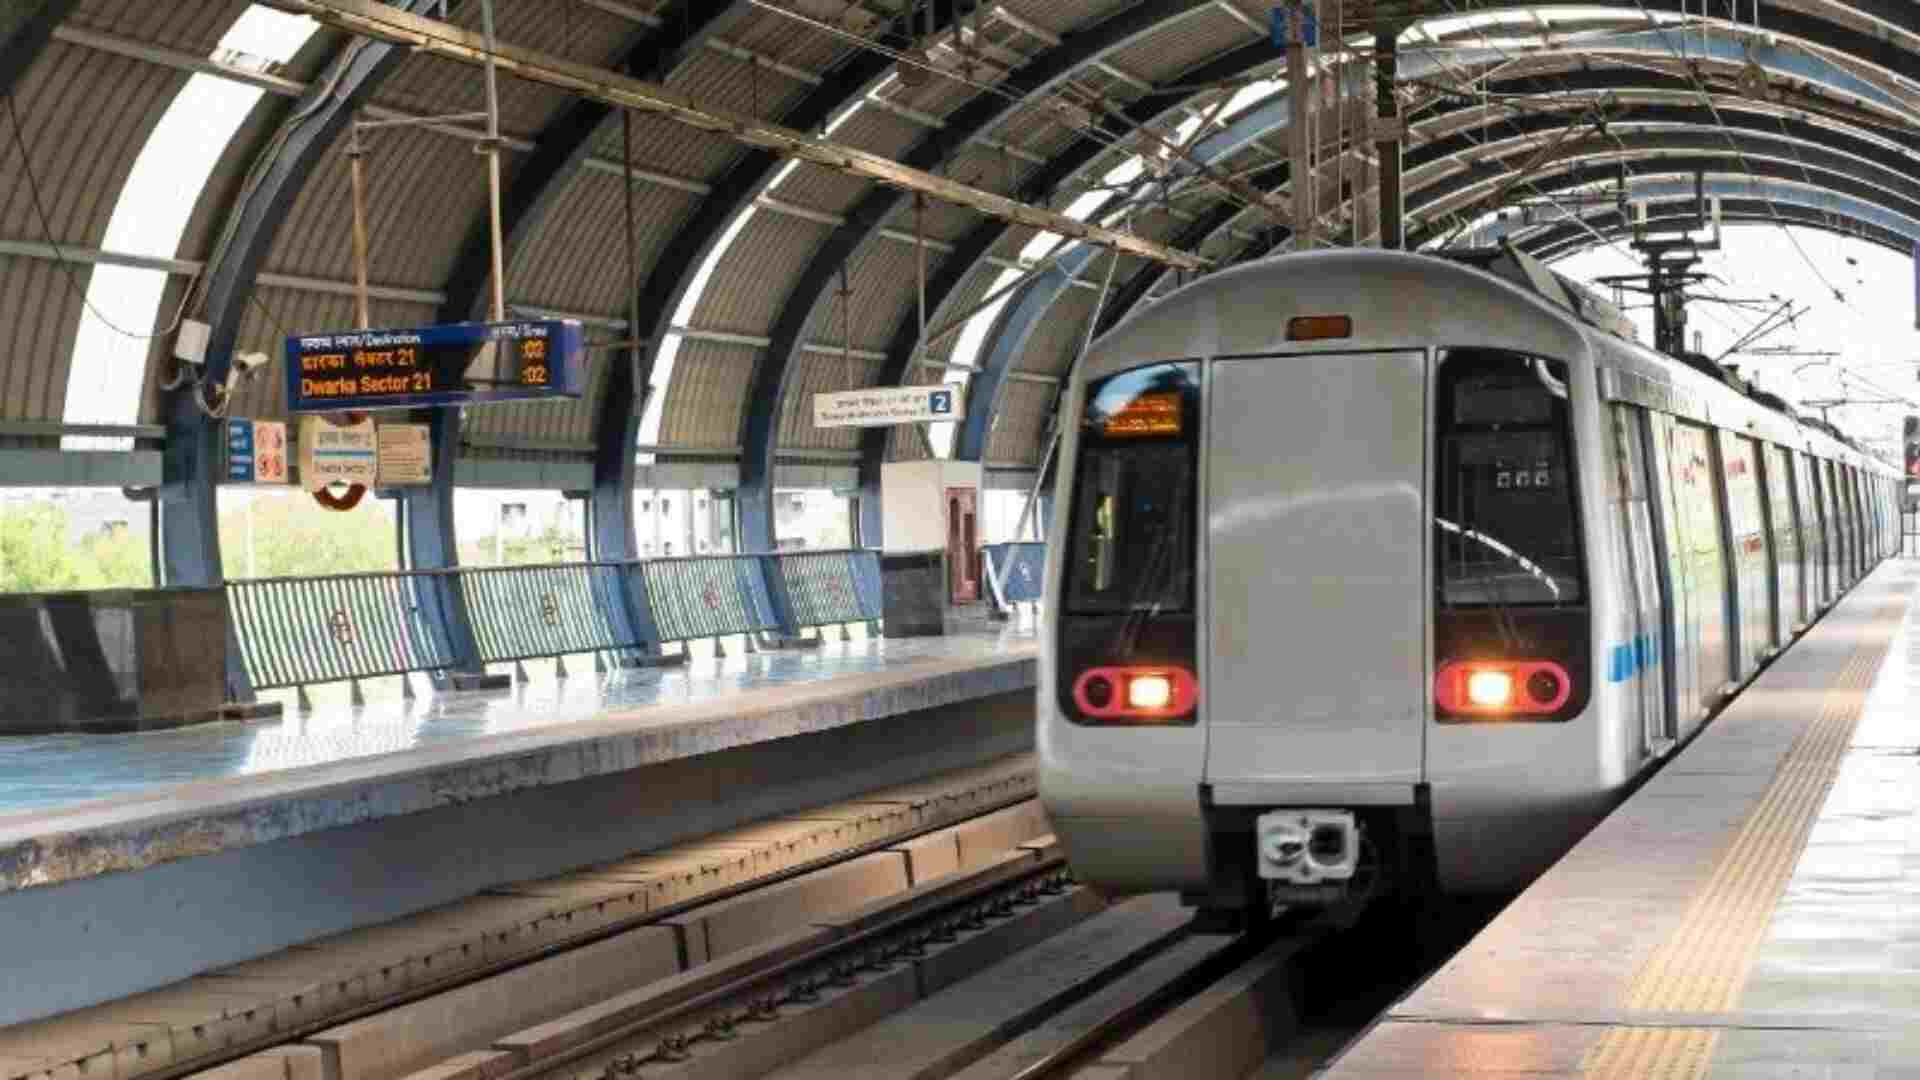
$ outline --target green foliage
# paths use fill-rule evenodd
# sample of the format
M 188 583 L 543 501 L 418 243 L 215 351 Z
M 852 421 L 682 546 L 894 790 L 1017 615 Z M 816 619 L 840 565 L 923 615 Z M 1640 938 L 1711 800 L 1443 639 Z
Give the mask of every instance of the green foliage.
M 72 541 L 66 508 L 54 502 L 30 502 L 0 507 L 0 592 L 36 592 L 141 587 L 150 585 L 150 563 L 145 537 L 125 528 Z
M 252 548 L 250 561 L 248 510 L 238 499 L 220 515 L 220 542 L 225 570 L 228 578 L 296 576 L 396 569 L 395 527 L 392 509 L 369 496 L 353 511 L 338 512 L 322 508 L 308 493 L 298 492 L 252 499 Z
M 67 590 L 83 587 L 80 572 L 67 541 L 68 528 L 64 510 L 52 504 L 30 503 L 0 509 L 0 591 L 17 592 Z
M 50 502 L 27 502 L 0 506 L 0 592 L 36 592 L 151 587 L 150 556 L 145 532 L 122 528 L 75 539 L 65 506 Z M 392 508 L 368 498 L 353 512 L 324 510 L 302 491 L 253 500 L 252 563 L 259 576 L 307 575 L 395 568 L 394 521 Z M 220 515 L 220 535 L 227 576 L 249 576 L 247 507 L 237 501 Z

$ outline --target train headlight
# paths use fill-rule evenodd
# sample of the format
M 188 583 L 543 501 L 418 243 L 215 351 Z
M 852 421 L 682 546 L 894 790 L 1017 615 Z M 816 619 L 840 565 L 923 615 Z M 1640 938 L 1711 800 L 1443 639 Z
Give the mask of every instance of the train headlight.
M 1127 684 L 1128 704 L 1137 709 L 1160 710 L 1170 704 L 1173 698 L 1173 683 L 1167 676 L 1160 674 L 1146 674 L 1133 677 Z
M 1192 672 L 1182 667 L 1157 665 L 1152 667 L 1099 667 L 1080 672 L 1072 687 L 1073 702 L 1081 717 L 1088 721 L 1125 724 L 1185 723 L 1194 715 L 1198 699 L 1198 684 Z
M 1572 682 L 1565 668 L 1555 661 L 1524 659 L 1446 660 L 1436 673 L 1434 691 L 1436 705 L 1443 714 L 1461 717 L 1501 718 L 1515 716 L 1542 716 L 1554 714 L 1565 706 L 1571 697 Z
M 1513 679 L 1508 672 L 1501 670 L 1475 670 L 1467 676 L 1467 697 L 1472 704 L 1485 708 L 1498 708 L 1506 706 L 1511 700 Z

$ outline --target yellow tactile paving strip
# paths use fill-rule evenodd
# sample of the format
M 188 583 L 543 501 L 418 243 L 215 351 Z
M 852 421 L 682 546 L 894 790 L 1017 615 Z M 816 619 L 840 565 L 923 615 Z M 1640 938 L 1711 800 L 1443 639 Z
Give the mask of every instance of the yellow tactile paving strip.
M 1679 925 L 1642 966 L 1629 987 L 1625 1007 L 1631 1010 L 1703 1013 L 1726 1012 L 1737 1006 L 1756 954 L 1834 780 L 1892 636 L 1873 633 L 1854 652 L 1826 694 L 1820 715 L 1795 741 L 1772 780 L 1717 863 L 1711 877 L 1689 905 Z M 1718 1036 L 1713 1029 L 1693 1027 L 1614 1027 L 1591 1049 L 1582 1064 L 1583 1075 L 1601 1080 L 1626 1077 L 1689 1080 L 1705 1076 Z M 1904 614 L 1905 596 L 1877 612 L 1875 623 Z

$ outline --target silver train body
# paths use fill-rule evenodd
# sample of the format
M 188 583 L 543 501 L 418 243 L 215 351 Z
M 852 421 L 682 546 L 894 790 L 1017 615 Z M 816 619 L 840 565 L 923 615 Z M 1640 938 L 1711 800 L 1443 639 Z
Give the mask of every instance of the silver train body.
M 1041 795 L 1078 876 L 1111 892 L 1181 890 L 1193 904 L 1219 909 L 1336 899 L 1376 869 L 1427 890 L 1464 893 L 1510 890 L 1546 867 L 1897 544 L 1896 471 L 1818 425 L 1604 328 L 1599 306 L 1524 259 L 1475 266 L 1409 253 L 1339 250 L 1284 256 L 1212 275 L 1134 314 L 1094 344 L 1068 389 L 1051 535 L 1038 728 Z

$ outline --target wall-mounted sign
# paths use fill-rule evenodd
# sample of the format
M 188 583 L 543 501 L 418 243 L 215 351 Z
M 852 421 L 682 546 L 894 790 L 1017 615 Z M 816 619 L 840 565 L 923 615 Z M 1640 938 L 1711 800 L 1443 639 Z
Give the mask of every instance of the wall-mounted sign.
M 227 481 L 233 483 L 283 484 L 288 480 L 288 443 L 285 422 L 244 419 L 229 419 L 227 423 Z
M 308 416 L 301 419 L 299 447 L 302 485 L 311 491 L 333 484 L 356 484 L 373 487 L 377 479 L 376 427 L 370 419 L 351 425 L 337 425 L 322 417 Z
M 814 394 L 814 424 L 820 428 L 852 426 L 865 427 L 937 421 L 954 421 L 964 418 L 964 388 L 952 383 L 928 386 L 890 387 Z
M 577 321 L 554 320 L 495 323 L 459 323 L 404 330 L 369 330 L 287 337 L 285 358 L 288 408 L 294 413 L 474 404 L 499 401 L 582 396 L 585 345 L 582 327 Z
M 378 427 L 376 441 L 378 482 L 380 487 L 413 486 L 429 485 L 432 480 L 432 464 L 429 424 L 382 423 Z

